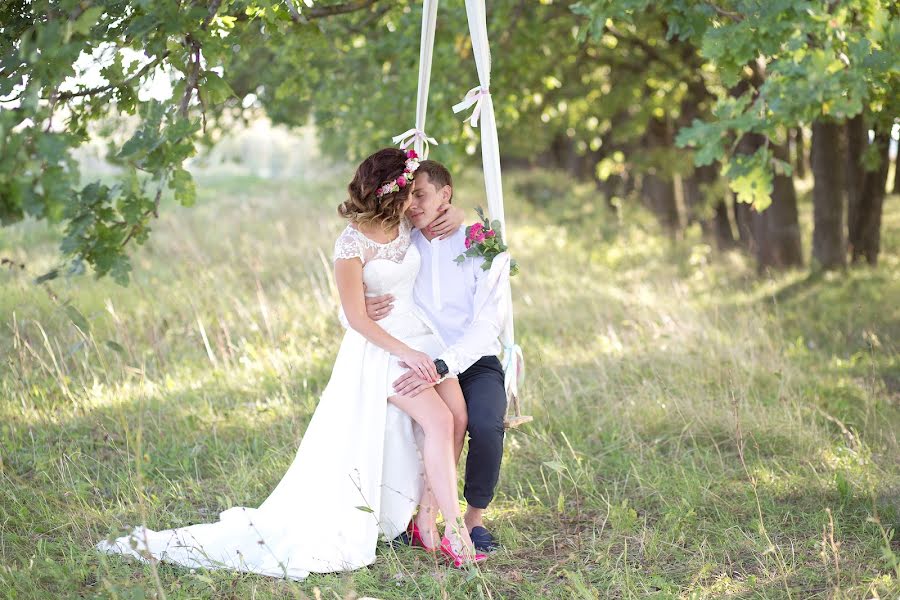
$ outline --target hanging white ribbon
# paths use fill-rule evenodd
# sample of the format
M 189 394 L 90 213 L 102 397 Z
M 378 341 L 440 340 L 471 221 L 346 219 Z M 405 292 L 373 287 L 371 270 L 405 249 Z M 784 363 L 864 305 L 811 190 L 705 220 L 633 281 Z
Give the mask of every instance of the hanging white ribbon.
M 469 90 L 462 101 L 452 107 L 453 113 L 458 113 L 468 108 L 474 104 L 475 107 L 472 113 L 465 121 L 470 121 L 472 127 L 477 127 L 482 108 L 483 100 L 491 94 L 486 87 L 477 86 Z
M 399 144 L 400 149 L 405 149 L 413 143 L 414 148 L 420 148 L 424 143 L 424 154 L 420 154 L 419 149 L 416 153 L 427 159 L 429 144 L 438 145 L 438 143 L 433 137 L 429 136 L 423 131 L 417 128 L 412 128 L 403 133 L 395 136 L 391 139 L 395 144 Z
M 505 386 L 507 390 L 513 387 L 512 378 L 516 378 L 515 386 L 517 387 L 524 379 L 525 370 L 523 350 L 517 343 L 504 348 L 503 362 L 503 366 L 505 373 Z
M 438 145 L 435 139 L 424 133 L 430 82 L 430 78 L 435 30 L 438 0 L 424 0 L 423 5 L 422 28 L 421 34 L 415 127 L 402 134 L 393 138 L 394 143 L 398 143 L 402 140 L 401 149 L 405 149 L 411 141 L 416 152 L 420 157 L 427 158 L 430 144 Z
M 486 23 L 485 0 L 465 0 L 474 56 L 480 85 L 466 94 L 466 99 L 458 105 L 476 105 L 472 118 L 474 127 L 479 117 L 482 124 L 480 129 L 483 165 L 487 202 L 491 219 L 500 221 L 502 234 L 505 240 L 509 242 L 505 221 L 498 138 L 490 88 L 490 70 L 491 62 Z M 509 398 L 518 395 L 518 387 L 524 375 L 524 359 L 521 349 L 515 343 L 511 289 L 507 281 L 503 294 L 504 312 L 505 317 L 501 339 L 504 349 L 505 384 Z

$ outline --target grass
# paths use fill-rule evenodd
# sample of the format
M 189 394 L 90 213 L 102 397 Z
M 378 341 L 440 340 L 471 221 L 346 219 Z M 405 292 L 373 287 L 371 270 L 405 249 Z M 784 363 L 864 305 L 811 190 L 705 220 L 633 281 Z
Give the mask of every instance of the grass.
M 514 280 L 519 341 L 525 349 L 529 370 L 522 403 L 536 421 L 508 434 L 501 482 L 488 519 L 505 546 L 478 573 L 451 572 L 412 550 L 383 547 L 375 566 L 351 573 L 313 576 L 303 582 L 139 564 L 93 552 L 93 543 L 141 521 L 156 529 L 212 520 L 225 507 L 259 504 L 286 469 L 328 377 L 341 334 L 329 264 L 332 244 L 342 225 L 335 213 L 345 173 L 333 169 L 316 180 L 274 182 L 246 177 L 200 178 L 201 201 L 191 210 L 169 205 L 147 244 L 135 253 L 133 284 L 127 288 L 86 277 L 54 281 L 44 289 L 30 281 L 55 261 L 55 231 L 29 222 L 2 231 L 0 254 L 27 264 L 25 269 L 0 272 L 0 575 L 3 598 L 589 598 L 900 598 L 900 358 L 900 209 L 894 196 L 886 203 L 881 266 L 813 276 L 801 270 L 759 278 L 747 257 L 737 252 L 718 255 L 692 230 L 679 242 L 668 241 L 636 208 L 612 217 L 586 186 L 552 199 L 515 192 L 535 188 L 531 175 L 508 175 L 510 240 L 524 273 Z M 464 181 L 456 196 L 471 207 L 481 195 L 477 181 Z M 809 205 L 803 204 L 805 247 L 810 245 Z

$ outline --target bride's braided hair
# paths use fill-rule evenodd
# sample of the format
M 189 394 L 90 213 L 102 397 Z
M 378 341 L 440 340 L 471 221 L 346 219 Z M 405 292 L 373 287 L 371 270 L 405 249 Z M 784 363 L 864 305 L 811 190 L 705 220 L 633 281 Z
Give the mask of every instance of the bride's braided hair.
M 399 177 L 403 174 L 406 167 L 407 153 L 397 148 L 386 148 L 376 152 L 368 157 L 361 163 L 348 187 L 349 197 L 338 208 L 338 214 L 358 224 L 375 224 L 387 229 L 393 228 L 399 224 L 403 215 L 403 208 L 412 186 L 408 185 L 395 192 L 389 193 L 377 198 L 375 193 L 383 183 Z

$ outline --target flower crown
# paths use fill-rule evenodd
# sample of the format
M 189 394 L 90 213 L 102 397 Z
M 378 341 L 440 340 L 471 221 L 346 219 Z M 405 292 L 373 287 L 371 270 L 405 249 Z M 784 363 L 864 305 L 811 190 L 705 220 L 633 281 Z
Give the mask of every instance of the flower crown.
M 414 174 L 419 166 L 418 156 L 414 150 L 408 150 L 406 154 L 405 168 L 402 174 L 398 177 L 382 184 L 375 190 L 376 199 L 380 200 L 384 196 L 388 194 L 398 192 L 414 179 Z

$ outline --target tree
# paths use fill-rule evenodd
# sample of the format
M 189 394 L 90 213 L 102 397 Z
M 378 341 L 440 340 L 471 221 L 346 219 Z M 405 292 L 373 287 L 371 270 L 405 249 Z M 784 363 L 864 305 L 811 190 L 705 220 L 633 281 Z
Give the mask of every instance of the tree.
M 589 19 L 589 27 L 596 33 L 620 22 L 640 23 L 640 16 L 651 10 L 665 19 L 668 40 L 677 38 L 698 47 L 707 68 L 716 74 L 721 85 L 711 87 L 718 99 L 706 119 L 699 118 L 677 135 L 679 145 L 695 148 L 695 163 L 700 166 L 720 161 L 738 200 L 749 203 L 759 212 L 767 210 L 773 200 L 773 193 L 781 191 L 788 206 L 794 194 L 786 185 L 792 170 L 786 152 L 774 151 L 787 145 L 789 131 L 821 119 L 841 123 L 859 113 L 867 106 L 879 114 L 895 115 L 898 95 L 896 53 L 892 51 L 900 37 L 896 4 L 869 0 L 838 3 L 829 1 L 802 3 L 785 0 L 766 2 L 740 0 L 718 3 L 684 0 L 653 2 L 646 0 L 586 0 L 577 6 L 577 12 Z M 766 141 L 747 154 L 746 135 L 760 135 Z M 732 92 L 740 81 L 749 82 L 737 95 Z M 791 255 L 795 253 L 765 252 L 758 256 Z M 795 224 L 777 225 L 779 231 L 793 229 Z M 795 210 L 789 208 L 784 214 L 789 219 Z M 745 231 L 740 217 L 739 231 Z
M 346 3 L 293 9 L 293 4 L 276 1 L 211 0 L 204 2 L 148 0 L 131 4 L 115 0 L 16 0 L 0 5 L 0 98 L 4 104 L 0 117 L 0 225 L 8 225 L 29 216 L 64 225 L 63 254 L 70 259 L 67 272 L 81 272 L 90 264 L 98 277 L 108 273 L 124 284 L 131 268 L 126 253 L 127 245 L 146 241 L 165 189 L 173 191 L 176 201 L 189 206 L 195 199 L 193 179 L 183 166 L 205 136 L 210 140 L 216 127 L 215 118 L 230 106 L 239 106 L 221 68 L 239 48 L 235 40 L 248 41 L 257 31 L 301 31 L 315 40 L 317 19 L 369 9 L 376 0 L 351 0 Z M 139 120 L 131 138 L 111 146 L 107 159 L 124 169 L 115 183 L 81 182 L 71 151 L 89 139 L 92 125 L 115 114 L 133 115 Z M 163 102 L 140 98 L 139 87 L 157 72 L 177 78 L 172 98 Z M 102 85 L 73 85 L 70 80 L 83 74 L 82 62 L 101 61 Z M 55 268 L 38 280 L 53 278 L 61 271 Z M 259 51 L 258 40 L 249 49 Z

